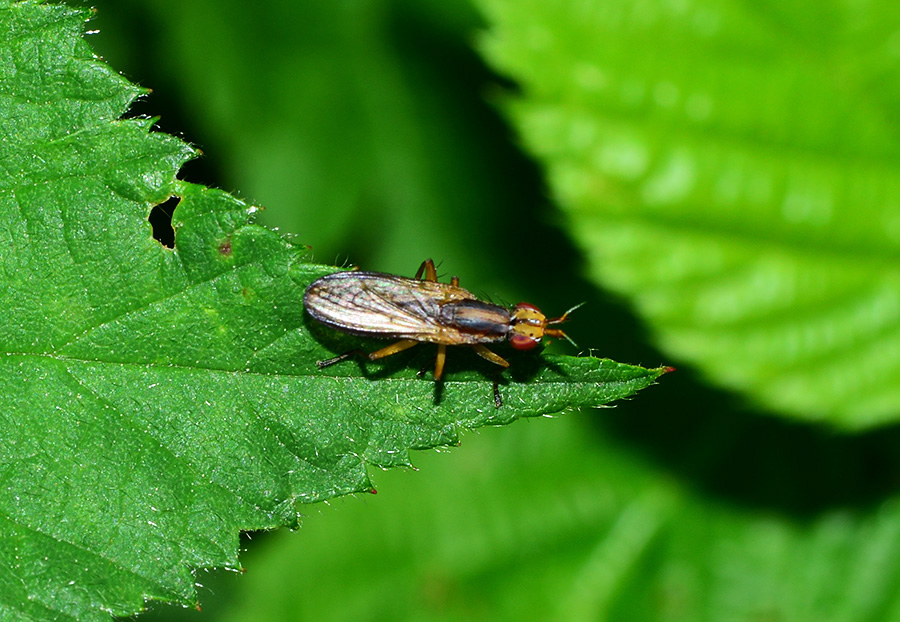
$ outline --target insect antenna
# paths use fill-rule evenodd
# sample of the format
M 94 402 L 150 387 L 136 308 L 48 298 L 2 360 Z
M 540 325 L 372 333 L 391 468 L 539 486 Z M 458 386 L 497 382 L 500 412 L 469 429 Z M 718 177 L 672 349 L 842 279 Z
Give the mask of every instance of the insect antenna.
M 566 321 L 570 313 L 583 306 L 587 302 L 581 302 L 568 310 L 560 317 L 547 320 L 546 324 L 549 325 L 559 324 Z M 576 343 L 561 329 L 546 328 L 544 332 L 551 336 L 565 339 L 575 347 L 578 347 Z

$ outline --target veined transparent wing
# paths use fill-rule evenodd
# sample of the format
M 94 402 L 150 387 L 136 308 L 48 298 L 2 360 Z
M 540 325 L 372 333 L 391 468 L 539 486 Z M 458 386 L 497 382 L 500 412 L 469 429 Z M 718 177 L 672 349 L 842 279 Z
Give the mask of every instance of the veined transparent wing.
M 446 331 L 457 331 L 441 323 L 440 307 L 447 302 L 478 299 L 463 288 L 444 283 L 413 279 L 375 272 L 350 272 L 337 273 L 321 278 L 309 287 L 304 298 L 306 309 L 313 318 L 327 325 L 355 334 L 382 337 L 411 338 L 423 341 L 442 341 Z

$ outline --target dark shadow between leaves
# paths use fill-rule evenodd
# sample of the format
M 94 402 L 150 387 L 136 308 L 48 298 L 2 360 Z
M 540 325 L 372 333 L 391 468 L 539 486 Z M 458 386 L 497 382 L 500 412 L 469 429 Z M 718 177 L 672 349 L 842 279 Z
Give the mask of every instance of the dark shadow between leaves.
M 488 266 L 509 276 L 512 288 L 530 293 L 530 300 L 552 313 L 545 301 L 561 301 L 560 310 L 585 299 L 588 303 L 565 325 L 565 331 L 583 348 L 590 348 L 594 355 L 648 367 L 672 365 L 679 369 L 649 389 L 595 420 L 597 428 L 604 428 L 603 439 L 611 435 L 645 456 L 662 471 L 675 474 L 699 492 L 738 506 L 764 509 L 807 519 L 836 508 L 868 511 L 900 493 L 900 424 L 856 434 L 840 432 L 827 425 L 789 419 L 749 404 L 727 391 L 716 389 L 692 372 L 689 365 L 654 349 L 646 329 L 623 301 L 599 289 L 592 281 L 580 276 L 586 273 L 584 261 L 565 232 L 548 222 L 558 211 L 541 198 L 550 195 L 543 183 L 540 169 L 518 152 L 495 153 L 496 173 L 503 179 L 514 180 L 496 211 L 483 215 L 485 229 L 505 231 L 491 242 Z M 517 356 L 509 373 L 513 380 L 527 382 L 539 369 L 539 363 Z M 522 253 L 522 240 L 532 240 L 540 230 L 540 251 Z
M 869 511 L 900 492 L 900 427 L 896 426 L 857 434 L 841 433 L 826 425 L 788 420 L 739 402 L 733 395 L 704 386 L 688 369 L 667 378 L 667 390 L 650 392 L 643 396 L 639 411 L 608 419 L 607 424 L 616 434 L 636 445 L 666 468 L 680 473 L 713 495 L 730 499 L 741 505 L 781 509 L 801 518 L 812 518 L 824 511 L 836 508 L 852 508 Z
M 744 401 L 739 396 L 714 387 L 694 373 L 689 365 L 653 350 L 644 328 L 626 307 L 583 279 L 551 279 L 550 273 L 580 274 L 579 257 L 563 249 L 545 253 L 540 269 L 549 271 L 547 280 L 529 279 L 530 287 L 542 284 L 539 300 L 571 300 L 574 292 L 588 301 L 579 318 L 573 318 L 565 329 L 581 346 L 590 346 L 593 354 L 626 363 L 648 366 L 675 365 L 677 371 L 664 377 L 658 384 L 596 419 L 596 427 L 604 429 L 603 438 L 616 437 L 665 471 L 675 474 L 700 493 L 738 506 L 780 512 L 806 521 L 834 509 L 869 511 L 900 493 L 900 424 L 859 433 L 843 432 L 823 423 L 790 419 Z M 516 361 L 511 371 L 513 379 L 525 381 L 540 368 L 524 359 Z M 525 223 L 530 218 L 517 212 Z
M 671 364 L 678 370 L 665 376 L 658 384 L 596 420 L 596 427 L 605 429 L 604 439 L 611 433 L 665 471 L 679 475 L 686 484 L 707 495 L 743 507 L 781 512 L 802 519 L 811 519 L 834 508 L 869 511 L 900 492 L 900 425 L 890 426 L 859 433 L 845 432 L 823 423 L 790 419 L 744 401 L 739 396 L 711 386 L 682 361 L 672 360 L 649 346 L 650 339 L 629 311 L 585 282 L 574 286 L 579 292 L 588 292 L 588 308 L 593 311 L 590 322 L 572 322 L 566 329 L 581 344 L 591 345 L 594 354 L 629 363 L 651 366 Z

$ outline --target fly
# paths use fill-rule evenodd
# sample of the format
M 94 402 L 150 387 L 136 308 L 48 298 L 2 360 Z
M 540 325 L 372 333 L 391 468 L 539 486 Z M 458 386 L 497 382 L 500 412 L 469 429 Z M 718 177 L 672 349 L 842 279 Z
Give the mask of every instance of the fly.
M 315 280 L 305 291 L 304 306 L 312 318 L 336 330 L 360 336 L 399 339 L 394 343 L 373 352 L 367 352 L 357 349 L 316 363 L 320 369 L 360 355 L 372 361 L 404 351 L 422 342 L 438 345 L 434 376 L 435 381 L 441 380 L 445 363 L 447 346 L 464 345 L 472 347 L 478 355 L 504 368 L 510 367 L 508 362 L 484 345 L 507 340 L 516 350 L 529 350 L 539 345 L 545 335 L 571 340 L 562 330 L 551 326 L 564 322 L 574 307 L 558 318 L 549 319 L 534 305 L 522 302 L 510 309 L 480 300 L 470 292 L 460 287 L 458 277 L 453 276 L 449 284 L 438 282 L 434 262 L 430 258 L 422 263 L 413 279 L 376 272 L 349 271 L 331 274 Z M 497 407 L 502 405 L 497 381 L 494 385 L 494 400 Z

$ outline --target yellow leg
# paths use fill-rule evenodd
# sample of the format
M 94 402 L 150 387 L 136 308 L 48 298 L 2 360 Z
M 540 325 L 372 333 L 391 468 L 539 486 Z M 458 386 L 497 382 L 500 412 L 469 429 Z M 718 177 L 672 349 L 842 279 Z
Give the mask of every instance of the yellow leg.
M 416 345 L 421 342 L 413 340 L 401 340 L 381 349 L 366 355 L 369 360 L 375 360 L 395 354 L 408 349 Z
M 401 352 L 418 344 L 420 342 L 413 340 L 401 340 L 374 352 L 368 353 L 360 349 L 352 350 L 327 360 L 317 361 L 317 365 L 320 369 L 343 361 L 354 356 L 359 356 L 371 360 L 375 360 Z
M 435 366 L 434 379 L 435 381 L 439 381 L 442 376 L 445 362 L 446 358 L 446 345 L 438 345 L 438 349 Z
M 485 346 L 481 344 L 474 344 L 473 348 L 477 354 L 489 361 L 501 366 L 505 368 L 509 368 L 509 363 L 504 359 L 490 350 Z
M 432 259 L 426 259 L 420 266 L 415 275 L 415 279 L 422 279 L 423 272 L 425 276 L 425 280 L 433 282 L 437 282 L 436 268 Z

